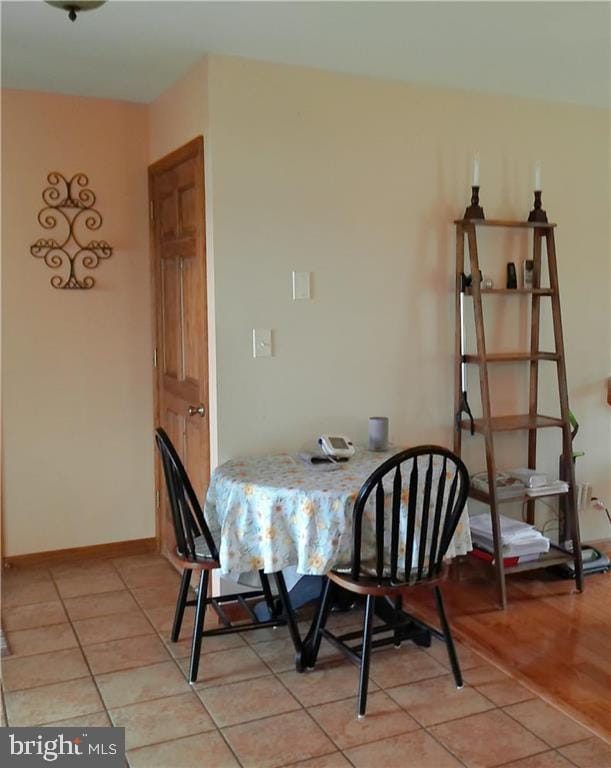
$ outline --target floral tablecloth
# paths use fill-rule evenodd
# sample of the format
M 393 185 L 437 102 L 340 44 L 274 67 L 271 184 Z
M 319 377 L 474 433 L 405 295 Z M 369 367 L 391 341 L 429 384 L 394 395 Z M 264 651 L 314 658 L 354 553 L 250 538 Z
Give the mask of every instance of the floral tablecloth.
M 376 467 L 400 449 L 394 447 L 389 453 L 371 452 L 361 449 L 348 462 L 337 465 L 308 465 L 296 456 L 286 454 L 231 460 L 216 468 L 211 479 L 205 503 L 205 516 L 219 546 L 222 573 L 235 575 L 260 569 L 270 574 L 295 565 L 299 574 L 324 575 L 328 570 L 349 564 L 352 544 L 352 519 L 354 502 L 363 483 Z M 466 507 L 447 554 L 451 557 L 464 554 L 472 548 Z M 365 552 L 368 540 L 373 543 L 373 515 L 367 509 L 363 527 Z M 442 464 L 441 459 L 434 464 L 433 483 L 434 495 Z M 445 489 L 448 494 L 454 470 L 448 472 Z M 418 533 L 422 502 L 420 497 L 417 506 L 417 526 Z M 407 502 L 408 490 L 403 490 L 402 503 Z M 404 478 L 412 467 L 405 465 Z M 389 507 L 391 489 L 389 485 L 387 501 Z

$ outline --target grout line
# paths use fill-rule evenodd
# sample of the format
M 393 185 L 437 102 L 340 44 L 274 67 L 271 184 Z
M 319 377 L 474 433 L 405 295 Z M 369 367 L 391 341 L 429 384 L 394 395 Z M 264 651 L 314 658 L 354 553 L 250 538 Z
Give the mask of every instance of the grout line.
M 502 708 L 501 711 L 502 711 L 515 722 L 522 726 L 522 727 L 549 747 L 549 749 L 557 749 L 558 747 L 552 745 L 545 739 L 523 723 L 516 718 L 509 712 Z M 581 738 L 562 746 L 566 746 L 588 740 L 592 736 L 586 736 L 585 738 Z M 574 720 L 578 726 L 582 727 L 581 724 Z M 514 705 L 506 705 L 509 707 Z M 538 699 L 542 701 L 542 699 Z
M 555 750 L 551 750 L 547 748 L 546 749 L 535 752 L 521 758 L 517 759 L 523 761 L 528 760 L 533 757 L 539 756 L 548 753 L 549 751 L 558 752 Z M 510 760 L 496 765 L 491 768 L 503 768 L 503 766 L 512 765 L 516 760 Z
M 354 699 L 353 695 L 318 704 L 313 704 L 309 706 L 304 705 L 283 681 L 280 676 L 292 671 L 292 668 L 282 670 L 274 671 L 269 664 L 257 651 L 257 645 L 263 642 L 274 642 L 274 637 L 269 641 L 259 641 L 259 643 L 248 643 L 238 634 L 242 638 L 243 645 L 239 646 L 236 650 L 247 647 L 254 651 L 255 655 L 268 670 L 270 675 L 282 685 L 287 691 L 296 704 L 296 709 L 290 710 L 289 711 L 245 721 L 229 726 L 220 727 L 206 707 L 203 698 L 208 690 L 222 687 L 233 684 L 237 684 L 261 678 L 246 678 L 243 680 L 237 680 L 232 683 L 225 683 L 221 682 L 217 685 L 211 686 L 209 688 L 195 689 L 190 686 L 193 693 L 197 697 L 205 711 L 211 718 L 212 726 L 209 730 L 183 736 L 175 737 L 151 744 L 142 745 L 141 747 L 134 747 L 132 751 L 174 741 L 203 733 L 209 733 L 216 732 L 220 734 L 229 749 L 240 765 L 244 765 L 223 733 L 223 728 L 228 729 L 236 726 L 245 725 L 249 723 L 258 722 L 268 719 L 301 711 L 305 712 L 315 725 L 332 743 L 336 745 L 336 750 L 325 754 L 333 754 L 337 749 L 352 764 L 353 764 L 345 754 L 344 750 L 338 746 L 334 740 L 316 720 L 309 710 L 328 704 L 335 703 L 349 699 Z M 465 763 L 434 735 L 429 729 L 451 722 L 456 722 L 473 716 L 479 714 L 483 714 L 497 710 L 505 713 L 514 721 L 541 741 L 547 747 L 540 752 L 533 753 L 533 756 L 551 750 L 558 755 L 560 747 L 554 747 L 548 743 L 537 734 L 531 731 L 528 727 L 521 723 L 501 706 L 495 704 L 495 702 L 483 693 L 475 686 L 465 682 L 466 687 L 469 687 L 477 691 L 481 696 L 492 704 L 492 708 L 482 713 L 473 713 L 459 717 L 426 726 L 417 725 L 423 730 L 440 745 L 443 749 L 454 757 L 465 766 Z M 125 590 L 131 597 L 135 601 L 139 611 L 146 617 L 147 622 L 151 625 L 153 633 L 160 639 L 167 655 L 167 659 L 120 670 L 113 670 L 112 672 L 102 673 L 97 677 L 122 672 L 127 672 L 133 669 L 150 667 L 171 661 L 177 666 L 182 677 L 186 676 L 179 663 L 181 659 L 174 657 L 170 650 L 169 642 L 166 642 L 165 636 L 160 629 L 155 626 L 148 614 L 148 610 L 153 610 L 153 608 L 144 608 L 135 596 L 131 588 L 127 583 L 115 564 L 110 561 L 120 580 L 125 586 Z M 58 594 L 58 598 L 53 602 L 59 601 L 67 616 L 67 621 L 75 635 L 77 644 L 76 648 L 68 649 L 58 649 L 61 650 L 70 650 L 79 649 L 83 656 L 91 678 L 100 697 L 101 703 L 104 711 L 114 725 L 114 721 L 110 717 L 110 712 L 105 703 L 96 680 L 96 675 L 93 674 L 91 667 L 84 652 L 84 648 L 101 643 L 88 644 L 87 646 L 83 646 L 73 624 L 87 619 L 77 619 L 73 621 L 68 613 L 65 600 L 84 598 L 88 598 L 94 600 L 100 596 L 112 592 L 125 591 L 116 589 L 106 592 L 94 593 L 90 595 L 79 595 L 72 598 L 63 598 L 57 587 L 57 578 L 48 570 L 50 578 Z M 394 701 L 388 692 L 398 687 L 402 687 L 413 685 L 440 677 L 444 675 L 450 675 L 451 671 L 444 667 L 443 672 L 420 680 L 416 680 L 387 688 L 378 685 L 378 690 L 388 696 Z M 581 743 L 593 737 L 600 738 L 594 733 L 590 733 L 592 734 L 562 746 L 562 748 Z M 555 706 L 555 709 L 589 732 L 589 729 L 578 721 Z M 482 656 L 478 653 L 474 651 L 481 659 L 482 664 L 488 663 L 504 672 L 504 670 L 495 663 Z M 385 737 L 381 739 L 374 739 L 355 746 L 355 748 L 382 741 L 390 737 Z M 147 699 L 142 702 L 132 702 L 136 704 L 165 699 L 169 696 L 160 696 L 153 699 Z M 542 696 L 528 689 L 535 699 L 546 701 Z M 430 653 L 428 653 L 428 649 L 420 649 L 436 661 L 442 666 L 444 665 Z M 219 650 L 206 652 L 206 656 L 226 650 L 233 650 L 235 649 L 221 649 Z M 285 765 L 294 765 L 304 760 L 311 759 L 302 757 L 298 760 Z M 401 710 L 405 711 L 408 715 L 412 716 L 408 709 L 395 702 Z M 114 616 L 130 612 L 123 610 L 118 613 L 110 614 L 105 614 L 105 616 Z M 74 717 L 85 717 L 89 714 L 96 714 L 101 710 L 96 710 L 96 713 L 91 713 L 75 715 Z M 67 622 L 63 621 L 52 624 L 44 625 L 40 628 L 47 627 Z M 6 692 L 2 690 L 1 695 L 5 704 L 6 697 Z M 172 611 L 172 604 L 167 604 L 168 613 Z M 33 654 L 24 658 L 29 658 L 43 654 Z M 5 711 L 8 724 L 8 711 L 5 706 Z M 147 635 L 139 635 L 131 637 L 140 637 L 149 636 L 147 632 Z M 118 640 L 128 640 L 133 638 L 118 638 Z M 170 694 L 170 696 L 185 695 L 183 694 Z M 509 674 L 510 679 L 516 680 L 517 679 Z M 290 644 L 290 638 L 286 638 L 286 642 Z M 509 763 L 501 763 L 498 768 Z M 311 672 L 304 671 L 304 674 L 313 674 Z M 340 655 L 337 660 L 332 661 L 343 660 Z M 44 685 L 53 685 L 58 683 L 50 683 Z M 410 733 L 416 731 L 407 731 L 403 733 Z M 97 616 L 87 618 L 102 618 Z M 204 638 L 204 651 L 205 649 L 205 642 L 206 638 Z M 202 662 L 205 663 L 204 658 L 202 655 Z M 72 681 L 58 681 L 59 683 Z M 33 690 L 32 688 L 20 690 Z M 120 707 L 113 707 L 113 709 L 119 709 Z M 375 679 L 369 678 L 375 683 Z M 45 686 L 33 686 L 35 688 Z M 122 707 L 131 706 L 127 704 Z M 101 641 L 104 642 L 114 642 L 112 641 Z M 564 758 L 571 762 L 569 758 Z M 508 707 L 513 705 L 504 705 Z M 37 629 L 40 627 L 30 628 Z M 278 640 L 283 638 L 275 638 Z
M 88 659 L 84 651 L 79 637 L 75 629 L 71 620 L 69 620 L 71 629 L 76 639 L 79 648 L 90 674 L 92 682 L 96 690 L 102 706 L 107 715 L 108 718 L 113 725 L 114 724 L 109 714 L 92 670 Z M 67 615 L 67 612 L 63 596 L 60 594 L 54 574 L 50 570 L 51 579 L 59 596 L 63 608 Z
M 195 689 L 189 684 L 184 671 L 179 663 L 179 659 L 175 658 L 169 649 L 161 632 L 153 623 L 146 610 L 140 603 L 116 566 L 113 561 L 113 566 L 117 572 L 122 582 L 124 583 L 127 590 L 145 616 L 147 620 L 162 643 L 168 655 L 170 661 L 174 663 L 178 670 L 185 680 L 186 684 L 191 688 L 193 694 L 198 700 L 205 712 L 211 720 L 214 727 L 214 731 L 218 733 L 236 760 L 240 767 L 244 765 L 227 740 L 219 727 Z M 171 610 L 171 605 L 168 605 L 168 610 Z

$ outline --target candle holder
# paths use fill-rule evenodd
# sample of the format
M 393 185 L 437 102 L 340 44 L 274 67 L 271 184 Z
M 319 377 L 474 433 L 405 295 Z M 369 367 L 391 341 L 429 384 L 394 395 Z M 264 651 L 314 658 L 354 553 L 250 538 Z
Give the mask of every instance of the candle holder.
M 471 204 L 466 209 L 464 215 L 464 219 L 485 219 L 483 208 L 479 204 L 479 186 L 472 186 Z
M 541 190 L 534 190 L 534 206 L 530 213 L 528 217 L 528 222 L 536 222 L 547 223 L 548 219 L 545 211 L 542 207 L 542 202 L 541 198 L 542 194 Z

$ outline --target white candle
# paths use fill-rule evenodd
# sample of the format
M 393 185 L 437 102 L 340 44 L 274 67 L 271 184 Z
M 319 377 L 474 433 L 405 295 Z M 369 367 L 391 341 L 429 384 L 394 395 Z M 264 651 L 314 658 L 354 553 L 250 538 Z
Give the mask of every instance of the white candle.
M 475 153 L 473 161 L 473 177 L 472 186 L 479 186 L 480 182 L 480 160 L 479 153 Z
M 541 183 L 541 162 L 537 161 L 535 165 L 534 180 L 534 187 L 535 191 L 541 191 L 542 188 Z

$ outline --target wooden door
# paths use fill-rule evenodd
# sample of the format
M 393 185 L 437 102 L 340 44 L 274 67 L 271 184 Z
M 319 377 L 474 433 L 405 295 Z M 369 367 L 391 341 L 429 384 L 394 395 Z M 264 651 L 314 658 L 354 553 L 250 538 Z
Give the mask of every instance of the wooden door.
M 153 302 L 156 337 L 155 360 L 156 412 L 157 424 L 166 430 L 182 459 L 199 498 L 203 498 L 209 479 L 208 365 L 206 265 L 205 241 L 203 137 L 199 137 L 149 167 L 149 191 L 151 210 L 151 234 L 153 269 Z M 175 542 L 161 469 L 158 462 L 156 477 L 158 495 L 157 534 L 162 552 L 173 549 Z

